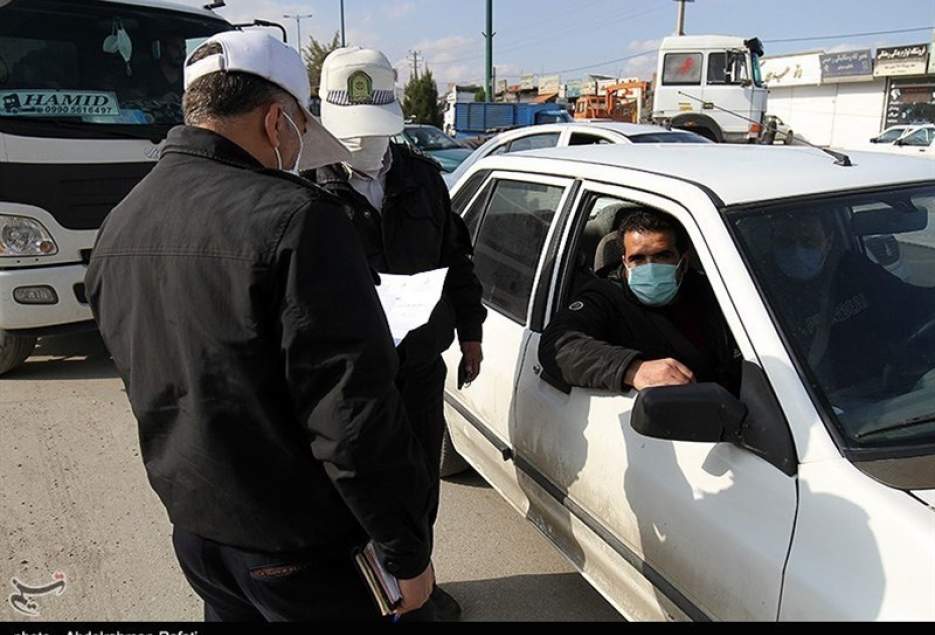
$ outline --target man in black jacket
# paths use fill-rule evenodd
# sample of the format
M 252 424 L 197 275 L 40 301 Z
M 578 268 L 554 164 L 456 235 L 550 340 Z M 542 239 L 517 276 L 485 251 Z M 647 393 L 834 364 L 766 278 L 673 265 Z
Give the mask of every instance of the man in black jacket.
M 399 346 L 400 371 L 397 382 L 411 424 L 426 453 L 427 466 L 433 486 L 430 520 L 433 525 L 438 511 L 440 459 L 445 428 L 443 394 L 447 370 L 441 356 L 451 346 L 456 329 L 463 355 L 459 374 L 469 383 L 480 373 L 482 326 L 487 314 L 481 302 L 482 287 L 474 271 L 470 236 L 461 218 L 452 213 L 449 195 L 436 163 L 400 145 L 390 144 L 390 138 L 403 132 L 404 122 L 395 91 L 395 71 L 384 55 L 377 51 L 354 47 L 335 50 L 323 63 L 320 92 L 323 125 L 351 151 L 350 160 L 320 169 L 308 176 L 347 204 L 347 212 L 360 237 L 371 266 L 380 273 L 410 275 L 448 267 L 443 297 L 427 324 L 409 334 Z M 446 592 L 436 588 L 431 599 L 437 618 L 451 621 L 460 615 L 460 607 Z
M 624 222 L 618 234 L 624 263 L 609 279 L 596 281 L 587 286 L 568 308 L 560 312 L 548 326 L 540 343 L 540 359 L 547 373 L 573 386 L 606 390 L 620 393 L 654 387 L 683 385 L 695 382 L 716 382 L 735 392 L 739 391 L 740 355 L 708 282 L 704 276 L 688 268 L 689 241 L 680 225 L 665 214 L 651 210 L 632 213 Z
M 174 526 L 174 544 L 184 574 L 205 603 L 206 620 L 240 621 L 379 618 L 374 599 L 354 566 L 352 552 L 372 539 L 387 570 L 401 580 L 404 613 L 422 607 L 434 584 L 428 516 L 431 490 L 422 451 L 408 425 L 395 382 L 398 361 L 364 253 L 339 201 L 290 172 L 297 171 L 303 155 L 329 162 L 347 155 L 343 148 L 314 121 L 304 104 L 309 91 L 306 69 L 294 50 L 261 32 L 230 32 L 208 40 L 186 62 L 185 126 L 171 131 L 156 169 L 110 214 L 99 237 L 86 278 L 91 305 L 137 418 L 146 471 Z

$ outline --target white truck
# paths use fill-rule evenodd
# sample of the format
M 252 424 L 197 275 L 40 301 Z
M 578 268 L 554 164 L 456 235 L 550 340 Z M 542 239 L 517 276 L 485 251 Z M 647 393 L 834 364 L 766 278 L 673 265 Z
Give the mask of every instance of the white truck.
M 703 35 L 699 36 L 674 36 L 665 38 L 660 48 L 654 91 L 653 120 L 657 123 L 691 131 L 720 143 L 747 143 L 759 141 L 766 130 L 769 121 L 767 117 L 768 90 L 763 81 L 759 61 L 764 51 L 758 38 L 746 39 L 731 36 Z
M 187 52 L 212 35 L 235 27 L 211 11 L 155 0 L 0 0 L 0 376 L 22 363 L 34 349 L 38 337 L 95 328 L 82 281 L 99 226 L 113 207 L 150 171 L 159 155 L 159 146 L 170 128 L 181 123 L 182 68 Z

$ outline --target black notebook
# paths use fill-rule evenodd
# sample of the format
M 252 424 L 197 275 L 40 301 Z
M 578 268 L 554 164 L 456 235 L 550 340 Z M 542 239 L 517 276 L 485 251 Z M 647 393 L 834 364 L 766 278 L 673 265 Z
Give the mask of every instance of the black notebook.
M 356 564 L 372 593 L 381 613 L 385 617 L 392 616 L 403 600 L 398 581 L 394 576 L 387 571 L 379 560 L 373 543 L 371 542 L 357 552 L 354 557 Z

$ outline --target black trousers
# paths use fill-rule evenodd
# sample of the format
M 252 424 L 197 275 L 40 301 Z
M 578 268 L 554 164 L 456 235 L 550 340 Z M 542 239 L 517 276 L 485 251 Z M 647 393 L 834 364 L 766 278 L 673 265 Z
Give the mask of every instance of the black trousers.
M 228 547 L 175 528 L 173 542 L 178 560 L 190 585 L 205 602 L 205 622 L 231 622 L 382 621 L 376 603 L 353 562 L 351 548 L 332 546 L 292 553 L 264 554 Z
M 434 525 L 438 515 L 440 491 L 440 465 L 442 445 L 446 423 L 444 416 L 444 388 L 447 375 L 447 370 L 443 358 L 439 357 L 429 363 L 418 365 L 403 363 L 398 374 L 396 385 L 403 401 L 410 424 L 417 439 L 423 448 L 427 463 L 427 468 L 432 487 L 429 514 L 430 527 Z

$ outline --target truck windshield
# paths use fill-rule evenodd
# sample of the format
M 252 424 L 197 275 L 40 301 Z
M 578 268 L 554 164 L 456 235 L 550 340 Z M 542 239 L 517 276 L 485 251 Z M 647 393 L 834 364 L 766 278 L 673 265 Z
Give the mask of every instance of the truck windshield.
M 0 4 L 0 129 L 31 130 L 58 126 L 87 132 L 93 137 L 95 131 L 147 127 L 170 127 L 182 122 L 183 63 L 188 53 L 212 34 L 232 28 L 228 23 L 220 19 L 139 6 L 97 1 L 41 0 L 14 0 L 7 4 Z
M 829 420 L 834 421 L 849 449 L 880 449 L 935 445 L 935 185 L 925 186 L 744 211 L 729 215 L 733 230 L 791 351 Z

